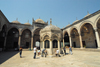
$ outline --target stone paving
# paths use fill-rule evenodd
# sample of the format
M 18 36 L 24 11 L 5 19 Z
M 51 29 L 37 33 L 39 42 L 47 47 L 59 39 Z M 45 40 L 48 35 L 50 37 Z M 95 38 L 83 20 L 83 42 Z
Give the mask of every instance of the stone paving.
M 60 57 L 51 57 L 53 58 L 47 57 L 48 58 L 37 56 L 37 58 L 35 59 L 33 59 L 33 51 L 23 51 L 22 56 L 24 57 L 22 58 L 19 57 L 19 53 L 15 52 L 16 53 L 12 52 L 7 52 L 4 54 L 5 53 L 0 53 L 0 63 L 1 61 L 0 67 L 100 67 L 100 52 L 93 52 L 89 51 L 85 52 L 87 51 L 82 51 L 74 50 L 73 53 L 73 55 L 70 55 L 70 54 Z M 10 56 L 12 57 L 10 57 L 4 61 L 2 60 L 5 58 L 9 56 L 11 54 L 15 54 Z

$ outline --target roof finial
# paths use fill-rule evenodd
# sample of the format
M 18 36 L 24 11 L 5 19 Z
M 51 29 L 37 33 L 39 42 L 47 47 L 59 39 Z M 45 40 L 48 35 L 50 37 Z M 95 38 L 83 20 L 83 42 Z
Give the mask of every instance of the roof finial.
M 52 19 L 50 17 L 50 25 L 52 25 Z
M 31 19 L 34 21 L 34 18 Z
M 89 14 L 89 11 L 87 11 L 87 14 Z
M 77 18 L 76 16 L 76 20 L 79 20 Z
M 16 18 L 16 21 L 18 21 L 18 18 Z
M 48 25 L 48 20 L 47 23 Z
M 28 22 L 29 24 L 29 19 Z
M 71 22 L 68 22 L 68 26 L 70 23 Z
M 40 17 L 39 18 L 40 20 Z

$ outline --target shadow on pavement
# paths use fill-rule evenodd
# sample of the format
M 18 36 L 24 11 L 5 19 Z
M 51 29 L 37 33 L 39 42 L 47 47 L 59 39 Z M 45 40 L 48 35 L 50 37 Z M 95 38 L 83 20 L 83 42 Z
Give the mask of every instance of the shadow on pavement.
M 17 51 L 8 51 L 6 52 L 0 52 L 0 64 L 1 64 L 6 61 L 10 58 L 17 54 L 19 52 Z

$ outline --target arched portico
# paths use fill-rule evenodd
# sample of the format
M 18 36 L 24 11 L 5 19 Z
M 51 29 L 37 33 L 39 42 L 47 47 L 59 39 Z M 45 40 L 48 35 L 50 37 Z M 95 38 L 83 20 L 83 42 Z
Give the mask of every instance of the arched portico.
M 0 32 L 0 48 L 5 49 L 6 45 L 6 34 L 7 32 L 6 33 L 7 29 L 6 23 L 4 26 L 3 24 L 2 30 Z
M 18 29 L 14 28 L 12 28 L 8 31 L 7 38 L 7 43 L 6 44 L 8 49 L 12 49 L 20 47 L 18 45 L 19 32 Z
M 35 31 L 33 33 L 33 47 L 36 46 L 39 50 L 40 48 L 40 32 L 41 28 L 39 28 L 35 29 Z M 38 42 L 38 43 L 37 44 L 37 42 Z M 39 45 L 39 46 L 38 47 L 38 45 Z
M 81 47 L 80 46 L 79 35 L 79 34 L 77 29 L 75 28 L 73 28 L 70 33 L 71 37 L 70 35 L 72 42 L 71 40 L 72 44 L 72 47 L 77 48 Z
M 64 43 L 63 44 L 65 45 L 62 47 L 66 46 L 70 46 L 69 37 L 68 32 L 65 32 L 64 35 L 64 39 L 63 37 Z
M 82 37 L 82 41 L 83 47 L 90 48 L 97 48 L 97 43 L 94 30 L 92 25 L 90 23 L 86 23 L 82 25 L 80 29 L 80 33 Z
M 31 31 L 29 29 L 25 29 L 25 31 L 24 29 L 21 35 L 21 45 L 20 46 L 24 48 L 31 48 Z

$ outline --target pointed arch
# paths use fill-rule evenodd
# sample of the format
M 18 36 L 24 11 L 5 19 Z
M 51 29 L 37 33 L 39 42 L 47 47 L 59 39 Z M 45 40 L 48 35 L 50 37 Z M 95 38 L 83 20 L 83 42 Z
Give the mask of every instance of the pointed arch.
M 95 19 L 94 23 L 96 24 L 94 24 L 95 26 L 93 27 L 97 28 L 97 24 L 100 19 L 100 15 Z
M 79 34 L 79 32 L 76 26 L 74 26 L 70 28 L 70 35 L 72 31 L 74 28 L 78 31 Z
M 81 33 L 81 30 L 82 26 L 83 26 L 88 23 L 94 28 L 94 26 L 93 22 L 87 20 L 82 22 L 81 23 L 79 26 L 79 33 Z

